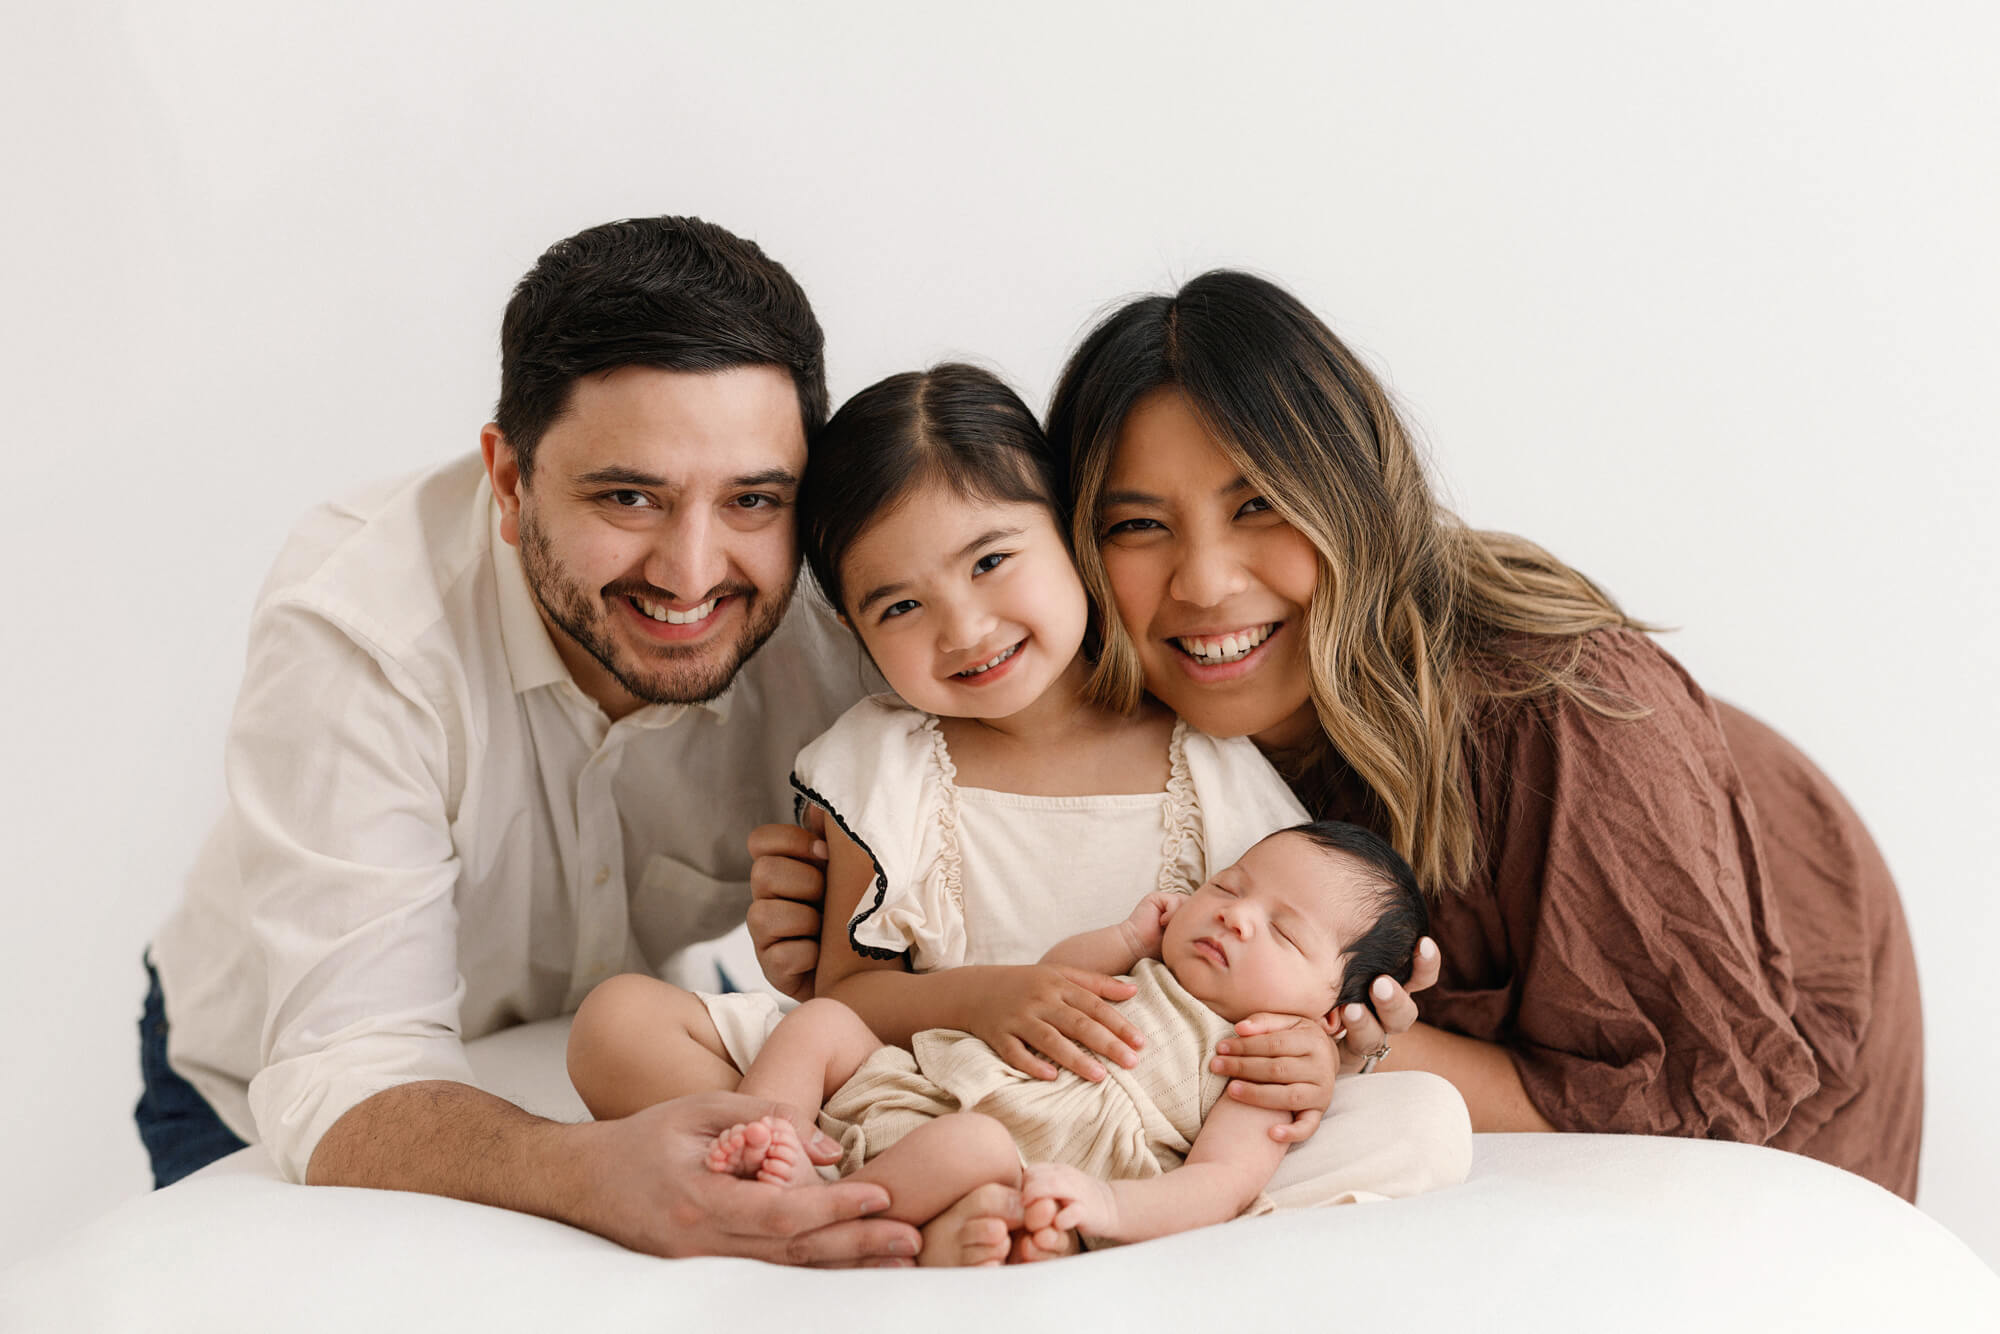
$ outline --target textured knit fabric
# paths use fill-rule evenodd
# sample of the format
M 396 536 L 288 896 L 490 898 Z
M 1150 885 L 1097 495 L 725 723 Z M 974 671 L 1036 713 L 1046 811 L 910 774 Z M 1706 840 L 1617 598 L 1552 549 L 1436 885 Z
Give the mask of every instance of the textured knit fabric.
M 879 1154 L 925 1122 L 961 1109 L 990 1115 L 1008 1128 L 1025 1162 L 1059 1161 L 1105 1180 L 1148 1178 L 1180 1167 L 1227 1081 L 1206 1069 L 1216 1044 L 1234 1027 L 1185 990 L 1160 961 L 1141 960 L 1130 975 L 1138 992 L 1117 1007 L 1147 1039 L 1134 1070 L 1106 1062 L 1107 1078 L 1094 1083 L 1065 1070 L 1048 1082 L 1012 1069 L 984 1042 L 966 1033 L 940 1029 L 916 1034 L 910 1052 L 891 1046 L 879 1049 L 827 1103 L 824 1114 L 843 1129 L 843 1174 Z M 1261 1195 L 1255 1213 L 1270 1208 Z

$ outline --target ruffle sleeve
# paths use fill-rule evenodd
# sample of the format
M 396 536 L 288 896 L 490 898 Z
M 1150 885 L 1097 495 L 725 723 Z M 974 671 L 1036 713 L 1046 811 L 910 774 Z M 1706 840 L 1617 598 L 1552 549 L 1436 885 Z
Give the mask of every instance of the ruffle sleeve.
M 1671 658 L 1638 633 L 1602 632 L 1588 640 L 1586 669 L 1610 697 L 1647 710 L 1637 720 L 1606 717 L 1564 697 L 1502 706 L 1479 730 L 1472 772 L 1485 847 L 1484 883 L 1443 898 L 1435 922 L 1450 977 L 1422 1005 L 1434 1023 L 1508 1045 L 1530 1100 L 1558 1128 L 1768 1142 L 1818 1083 L 1815 1056 L 1795 1021 L 1799 997 L 1752 805 L 1712 704 Z
M 807 804 L 816 805 L 869 856 L 876 872 L 849 922 L 849 937 L 858 955 L 879 959 L 907 956 L 914 972 L 956 966 L 966 958 L 966 934 L 956 835 L 957 795 L 950 760 L 934 718 L 907 705 L 891 693 L 861 700 L 798 755 L 791 778 L 801 815 Z
M 1213 873 L 1237 861 L 1249 848 L 1272 832 L 1306 822 L 1312 818 L 1276 770 L 1248 738 L 1218 739 L 1182 725 L 1176 740 L 1182 742 L 1184 763 L 1176 759 L 1168 793 L 1178 795 L 1184 772 L 1185 792 L 1185 813 L 1169 817 L 1178 837 L 1171 835 L 1168 861 L 1180 869 L 1189 888 L 1200 885 Z

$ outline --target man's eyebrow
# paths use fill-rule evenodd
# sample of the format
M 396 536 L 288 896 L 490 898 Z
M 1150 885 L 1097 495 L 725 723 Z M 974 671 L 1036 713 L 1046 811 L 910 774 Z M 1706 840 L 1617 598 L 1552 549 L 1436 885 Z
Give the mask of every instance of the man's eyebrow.
M 577 476 L 574 482 L 581 487 L 608 486 L 641 487 L 651 489 L 674 489 L 674 484 L 667 478 L 622 465 L 608 465 Z M 793 470 L 780 466 L 731 478 L 725 484 L 728 489 L 746 489 L 760 487 L 797 487 L 799 477 Z
M 1162 496 L 1137 490 L 1122 489 L 1103 492 L 1101 502 L 1104 507 L 1127 505 L 1145 507 L 1164 507 L 1166 502 Z M 1224 497 L 1254 488 L 1247 476 L 1239 474 L 1233 480 L 1218 488 L 1216 494 Z
M 796 487 L 800 479 L 794 470 L 779 466 L 739 476 L 730 480 L 727 486 L 731 489 L 766 487 Z
M 658 489 L 667 487 L 669 483 L 665 478 L 622 465 L 608 465 L 576 476 L 574 480 L 577 485 L 584 487 L 610 485 L 641 487 Z
M 1021 535 L 1024 529 L 1015 527 L 988 530 L 964 545 L 953 555 L 952 560 L 962 560 L 981 547 L 993 542 Z M 872 589 L 856 603 L 855 614 L 859 616 L 867 611 L 873 604 L 894 593 L 904 590 L 908 585 L 905 580 L 881 585 Z

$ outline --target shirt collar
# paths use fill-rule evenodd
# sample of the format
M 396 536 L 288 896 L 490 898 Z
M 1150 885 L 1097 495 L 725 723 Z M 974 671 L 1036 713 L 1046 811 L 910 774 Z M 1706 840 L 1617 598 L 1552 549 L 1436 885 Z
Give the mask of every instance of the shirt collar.
M 528 584 L 518 549 L 500 534 L 501 513 L 497 502 L 491 502 L 489 539 L 496 576 L 502 643 L 515 693 L 519 695 L 538 688 L 566 683 L 585 700 L 589 698 L 576 684 L 555 647 Z M 686 708 L 702 709 L 723 723 L 729 720 L 740 684 L 741 669 L 717 698 L 697 705 L 646 705 L 623 720 L 638 729 L 672 724 Z

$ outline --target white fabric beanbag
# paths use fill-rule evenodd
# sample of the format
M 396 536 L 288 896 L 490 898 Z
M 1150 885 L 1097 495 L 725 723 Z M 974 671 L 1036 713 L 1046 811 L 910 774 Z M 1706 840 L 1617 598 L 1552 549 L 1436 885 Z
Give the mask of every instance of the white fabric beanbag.
M 262 1331 L 631 1330 L 1177 1330 L 1594 1331 L 2000 1329 L 2000 1279 L 1942 1226 L 1868 1181 L 1776 1150 L 1723 1143 L 1596 1135 L 1479 1135 L 1470 1181 L 1420 1198 L 1248 1220 L 1037 1266 L 977 1271 L 809 1271 L 724 1259 L 660 1261 L 546 1220 L 420 1195 L 287 1185 L 252 1147 L 167 1190 L 132 1201 L 0 1274 L 0 1331 Z M 518 1028 L 471 1046 L 483 1084 L 541 1113 L 579 1120 L 583 1111 L 561 1075 L 562 1022 Z

